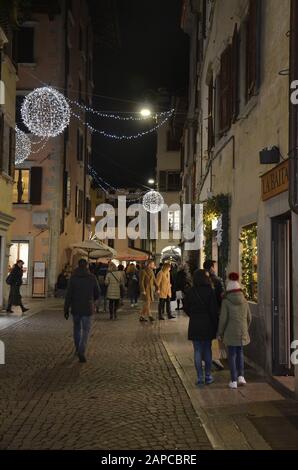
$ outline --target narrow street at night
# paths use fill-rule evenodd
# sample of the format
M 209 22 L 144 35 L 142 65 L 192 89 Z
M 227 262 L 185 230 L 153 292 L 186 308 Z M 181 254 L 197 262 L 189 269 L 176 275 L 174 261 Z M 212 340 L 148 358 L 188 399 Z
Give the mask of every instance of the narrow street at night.
M 298 453 L 298 0 L 0 0 L 0 466 L 74 466 L 91 470 L 107 465 L 137 470 L 145 465 L 204 466 L 237 464 L 245 468 L 255 465 L 284 464 L 291 452 Z

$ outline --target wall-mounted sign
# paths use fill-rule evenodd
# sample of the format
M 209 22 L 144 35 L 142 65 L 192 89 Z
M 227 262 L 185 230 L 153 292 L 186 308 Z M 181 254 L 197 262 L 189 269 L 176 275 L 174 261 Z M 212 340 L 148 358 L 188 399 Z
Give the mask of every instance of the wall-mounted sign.
M 35 261 L 33 267 L 32 291 L 32 297 L 43 298 L 45 298 L 46 294 L 46 263 L 41 261 Z
M 288 159 L 272 169 L 261 177 L 262 189 L 262 200 L 265 201 L 279 194 L 288 190 L 289 186 L 288 170 L 289 168 Z
M 45 262 L 34 262 L 34 272 L 33 276 L 34 278 L 43 279 L 46 277 L 46 266 Z

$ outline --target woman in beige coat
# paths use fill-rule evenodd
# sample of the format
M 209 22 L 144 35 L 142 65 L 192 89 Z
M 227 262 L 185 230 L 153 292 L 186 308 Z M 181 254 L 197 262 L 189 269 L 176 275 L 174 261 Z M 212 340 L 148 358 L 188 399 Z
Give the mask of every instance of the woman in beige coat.
M 159 320 L 164 320 L 164 315 L 163 317 L 164 311 L 166 306 L 167 315 L 169 319 L 176 318 L 171 313 L 170 298 L 171 300 L 171 285 L 170 272 L 171 266 L 169 263 L 165 263 L 162 268 L 159 272 L 157 276 L 156 281 L 159 291 Z
M 105 279 L 105 284 L 107 287 L 107 293 L 106 295 L 109 302 L 110 319 L 112 320 L 117 318 L 117 309 L 118 309 L 121 296 L 121 288 L 125 286 L 121 272 L 122 271 L 117 271 L 116 265 L 113 263 L 111 263 L 108 268 L 108 272 Z
M 218 329 L 218 338 L 223 340 L 228 349 L 229 362 L 231 374 L 231 381 L 228 386 L 232 389 L 237 389 L 238 384 L 242 386 L 246 384 L 244 376 L 244 362 L 243 347 L 250 343 L 249 329 L 252 319 L 250 309 L 247 301 L 244 296 L 240 285 L 238 281 L 240 276 L 236 273 L 230 273 L 226 291 L 226 296 L 222 303 Z
M 151 304 L 154 300 L 154 296 L 155 290 L 158 294 L 158 288 L 156 282 L 155 275 L 153 270 L 155 266 L 154 260 L 149 260 L 145 269 L 142 270 L 140 276 L 140 291 L 142 296 L 143 302 L 143 306 L 141 310 L 139 319 L 141 322 L 148 321 L 148 318 L 151 322 L 155 320 L 151 314 Z

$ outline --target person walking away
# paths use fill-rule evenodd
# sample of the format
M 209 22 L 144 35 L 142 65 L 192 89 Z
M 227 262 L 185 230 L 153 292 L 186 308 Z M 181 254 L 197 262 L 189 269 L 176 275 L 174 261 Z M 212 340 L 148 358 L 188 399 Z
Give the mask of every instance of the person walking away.
M 13 267 L 6 280 L 6 282 L 10 287 L 7 309 L 6 310 L 7 313 L 13 313 L 12 306 L 20 306 L 23 315 L 29 309 L 23 306 L 20 290 L 22 284 L 23 272 L 24 262 L 21 260 L 17 260 L 16 264 Z
M 101 294 L 101 298 L 103 302 L 103 309 L 104 313 L 106 313 L 107 307 L 107 297 L 106 295 L 107 291 L 107 287 L 105 284 L 105 280 L 107 273 L 108 270 L 107 265 L 103 264 L 104 263 L 99 263 L 96 274 L 97 274 L 97 278 L 99 285 Z
M 137 269 L 135 265 L 134 264 L 130 264 L 127 269 L 126 274 L 127 278 L 128 298 L 129 298 L 131 303 L 131 307 L 133 307 L 137 306 L 138 301 L 139 285 L 139 277 Z
M 145 269 L 141 270 L 140 279 L 140 291 L 143 298 L 143 306 L 140 312 L 139 321 L 148 321 L 148 318 L 152 322 L 155 320 L 151 314 L 151 304 L 154 300 L 154 295 L 155 291 L 159 293 L 154 271 L 155 264 L 153 260 L 149 260 Z
M 124 267 L 121 263 L 118 267 L 118 271 L 120 272 L 121 278 L 120 294 L 121 298 L 120 302 L 121 306 L 124 304 L 125 291 L 126 283 L 127 283 L 126 274 L 124 268 Z
M 215 293 L 212 287 L 209 274 L 204 270 L 197 270 L 194 274 L 193 283 L 193 287 L 188 291 L 184 300 L 184 309 L 187 315 L 190 317 L 188 331 L 188 339 L 193 342 L 195 368 L 196 366 L 198 380 L 197 384 L 202 385 L 204 384 L 209 385 L 214 382 L 211 372 L 212 360 L 212 341 L 216 336 L 218 324 L 218 308 Z M 204 377 L 202 361 L 204 360 L 205 364 L 205 377 Z
M 121 285 L 124 289 L 123 277 L 121 271 L 117 271 L 117 266 L 113 263 L 109 264 L 108 272 L 105 279 L 105 284 L 107 287 L 107 297 L 109 304 L 110 320 L 116 320 L 117 316 L 117 312 L 121 296 Z
M 243 294 L 239 281 L 239 277 L 238 273 L 230 273 L 226 291 L 226 296 L 222 303 L 218 329 L 218 338 L 223 341 L 228 348 L 228 354 L 231 377 L 229 385 L 230 389 L 237 389 L 238 385 L 242 386 L 246 384 L 244 373 L 244 362 L 243 347 L 250 343 L 249 329 L 252 319 L 249 305 Z
M 63 269 L 61 273 L 58 275 L 57 282 L 55 288 L 55 297 L 60 298 L 65 298 L 66 290 L 67 290 L 68 280 L 67 278 L 65 269 Z
M 100 292 L 97 280 L 95 276 L 91 274 L 88 268 L 88 262 L 84 259 L 80 259 L 78 265 L 70 279 L 65 299 L 64 310 L 64 315 L 67 320 L 69 317 L 70 308 L 73 319 L 73 332 L 75 349 L 81 363 L 86 362 L 86 358 L 85 354 L 91 325 L 91 320 L 95 307 L 94 303 L 99 298 Z
M 178 269 L 175 280 L 176 297 L 177 303 L 177 309 L 179 312 L 180 308 L 180 302 L 182 303 L 182 307 L 181 310 L 183 310 L 183 300 L 185 295 L 187 291 L 191 286 L 191 280 L 186 270 L 186 266 L 185 264 L 178 266 Z
M 158 308 L 159 320 L 164 320 L 164 311 L 166 305 L 166 310 L 168 318 L 172 319 L 176 317 L 171 314 L 171 285 L 170 272 L 171 266 L 169 263 L 165 263 L 162 268 L 159 272 L 156 278 L 156 283 L 158 287 L 159 291 L 159 304 Z
M 209 272 L 212 284 L 214 288 L 218 305 L 219 313 L 221 308 L 222 300 L 225 294 L 224 282 L 216 273 L 215 267 L 216 261 L 208 259 L 204 262 L 203 267 L 207 271 Z M 217 340 L 214 340 L 212 345 L 213 351 L 213 364 L 217 370 L 221 371 L 224 370 L 224 366 L 220 360 L 221 355 L 220 354 L 220 346 Z

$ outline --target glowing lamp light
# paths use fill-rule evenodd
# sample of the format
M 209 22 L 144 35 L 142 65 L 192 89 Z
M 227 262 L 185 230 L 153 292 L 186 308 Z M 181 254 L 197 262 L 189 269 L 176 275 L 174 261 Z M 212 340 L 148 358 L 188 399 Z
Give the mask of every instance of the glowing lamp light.
M 154 184 L 155 182 L 155 180 L 151 178 L 151 179 L 148 180 L 148 184 Z
M 142 117 L 147 118 L 145 117 L 150 117 L 152 114 L 151 110 L 148 108 L 145 108 L 141 109 L 140 113 Z

